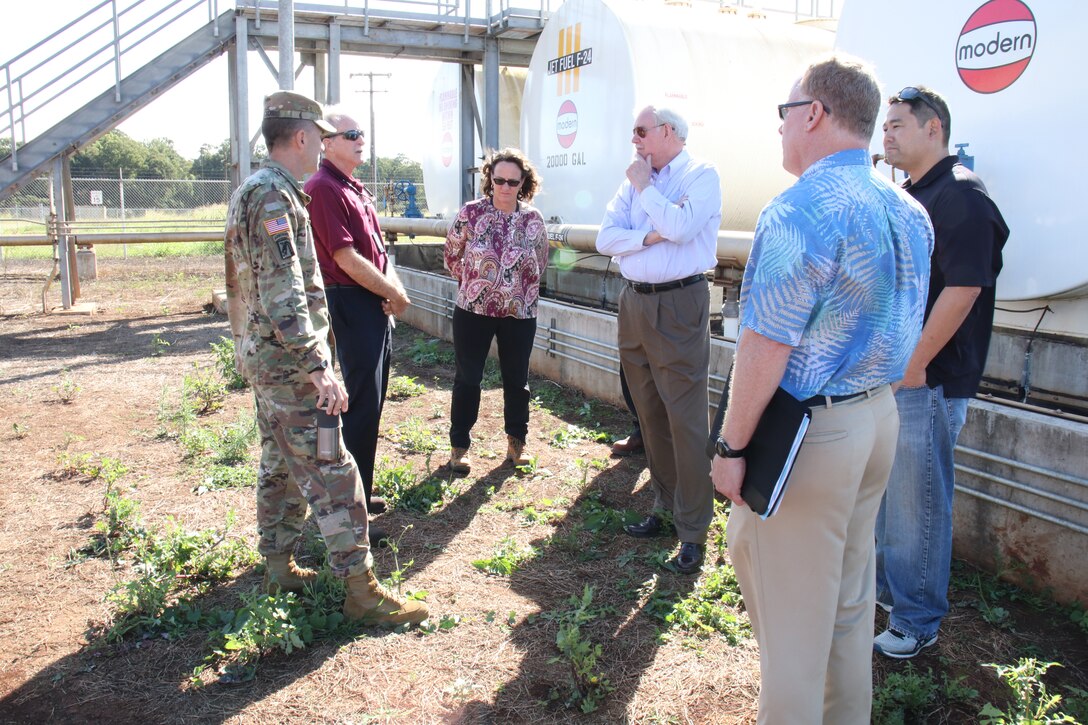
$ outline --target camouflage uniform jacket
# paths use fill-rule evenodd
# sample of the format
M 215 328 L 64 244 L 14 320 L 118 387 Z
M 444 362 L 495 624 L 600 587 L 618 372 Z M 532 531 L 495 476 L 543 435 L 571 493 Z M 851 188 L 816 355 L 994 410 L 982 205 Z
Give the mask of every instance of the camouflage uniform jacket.
M 323 284 L 320 275 L 306 204 L 310 200 L 288 170 L 274 161 L 265 161 L 260 169 L 244 181 L 231 198 L 227 218 L 225 249 L 227 305 L 235 349 L 235 360 L 239 371 L 251 384 L 309 384 L 308 373 L 330 364 L 331 356 L 328 341 L 330 325 Z

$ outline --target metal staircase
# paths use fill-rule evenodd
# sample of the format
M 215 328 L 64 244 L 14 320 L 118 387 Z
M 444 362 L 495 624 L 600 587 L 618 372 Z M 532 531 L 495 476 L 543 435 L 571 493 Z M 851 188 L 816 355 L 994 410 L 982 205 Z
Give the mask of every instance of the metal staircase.
M 96 140 L 194 71 L 225 52 L 234 39 L 233 9 L 213 17 L 214 0 L 174 0 L 150 9 L 142 7 L 145 0 L 134 0 L 118 13 L 113 0 L 105 0 L 42 41 L 0 67 L 0 97 L 6 96 L 10 106 L 0 124 L 0 137 L 7 137 L 15 151 L 0 160 L 0 199 L 9 196 L 34 177 L 48 170 L 52 162 Z M 90 79 L 100 79 L 111 65 L 114 70 L 114 86 L 72 111 L 70 97 L 78 94 Z M 143 63 L 125 78 L 119 77 L 122 59 L 136 61 L 141 53 L 166 45 L 167 50 Z M 206 8 L 211 19 L 177 42 L 178 25 L 200 23 L 201 5 Z M 58 116 L 63 119 L 38 134 L 27 134 L 27 125 Z M 65 34 L 73 30 L 83 34 L 68 42 Z M 122 32 L 122 21 L 130 26 Z

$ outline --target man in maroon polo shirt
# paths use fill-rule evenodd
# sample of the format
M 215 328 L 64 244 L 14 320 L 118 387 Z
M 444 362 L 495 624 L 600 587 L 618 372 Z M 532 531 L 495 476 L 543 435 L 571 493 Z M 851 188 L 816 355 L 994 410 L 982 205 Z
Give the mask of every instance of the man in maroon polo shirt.
M 375 458 L 380 419 L 386 394 L 391 363 L 392 319 L 411 303 L 388 257 L 371 195 L 351 173 L 364 162 L 365 136 L 354 119 L 333 109 L 326 114 L 326 120 L 336 128 L 336 133 L 323 135 L 324 158 L 317 172 L 306 182 L 304 190 L 311 198 L 308 204 L 320 267 L 326 290 L 337 355 L 351 405 L 342 416 L 345 445 L 356 460 L 363 482 L 370 514 L 383 512 L 386 502 L 372 494 Z M 376 545 L 385 535 L 371 526 L 371 539 Z

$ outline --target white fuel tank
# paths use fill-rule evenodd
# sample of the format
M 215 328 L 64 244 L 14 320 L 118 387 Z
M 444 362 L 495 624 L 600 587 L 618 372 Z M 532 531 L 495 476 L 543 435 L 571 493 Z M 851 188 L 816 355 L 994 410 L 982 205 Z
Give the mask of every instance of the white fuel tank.
M 962 143 L 1012 231 L 1004 251 L 1004 268 L 998 279 L 997 297 L 1006 301 L 1088 294 L 1088 209 L 1083 183 L 1083 161 L 1088 155 L 1088 136 L 1084 131 L 1086 105 L 1077 81 L 1085 62 L 1081 34 L 1088 26 L 1088 3 L 1065 0 L 971 0 L 967 2 L 916 0 L 905 13 L 903 3 L 890 0 L 852 0 L 843 7 L 836 46 L 873 62 L 888 97 L 908 85 L 926 85 L 947 98 L 951 114 L 951 151 Z M 883 152 L 879 129 L 871 145 L 874 153 Z
M 721 173 L 723 194 L 722 229 L 751 231 L 764 204 L 796 180 L 783 170 L 777 104 L 786 101 L 792 86 L 812 57 L 833 47 L 834 34 L 818 24 L 808 26 L 785 20 L 721 12 L 710 4 L 687 7 L 629 0 L 568 0 L 550 18 L 535 48 L 526 84 L 521 129 L 523 147 L 543 174 L 543 188 L 534 201 L 545 217 L 573 224 L 599 224 L 633 157 L 631 130 L 637 111 L 650 104 L 674 107 L 690 121 L 688 149 L 692 155 L 713 161 Z
M 462 65 L 453 63 L 441 63 L 434 81 L 430 107 L 430 151 L 422 161 L 427 200 L 427 215 L 449 218 L 455 215 L 461 206 L 460 197 L 461 181 L 466 169 L 479 166 L 482 150 L 479 137 L 474 134 L 476 153 L 474 159 L 462 160 L 458 132 L 461 110 L 460 83 Z M 521 107 L 526 75 L 525 69 L 501 67 L 499 81 L 499 147 L 519 147 Z M 483 111 L 482 92 L 482 73 L 477 70 L 474 77 L 477 108 Z

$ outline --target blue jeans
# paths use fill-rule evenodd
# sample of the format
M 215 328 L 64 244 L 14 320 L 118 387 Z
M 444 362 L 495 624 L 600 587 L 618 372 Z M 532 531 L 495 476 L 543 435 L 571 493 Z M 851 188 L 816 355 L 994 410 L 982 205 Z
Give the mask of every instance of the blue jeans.
M 919 639 L 927 639 L 935 635 L 948 608 L 947 594 L 952 546 L 952 512 L 954 485 L 954 449 L 956 440 L 965 422 L 968 403 L 966 398 L 944 398 L 943 387 L 900 388 L 895 395 L 900 418 L 900 426 L 894 463 L 876 525 L 877 559 L 877 600 L 894 607 L 888 624 L 898 631 Z

